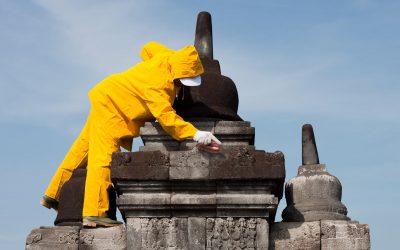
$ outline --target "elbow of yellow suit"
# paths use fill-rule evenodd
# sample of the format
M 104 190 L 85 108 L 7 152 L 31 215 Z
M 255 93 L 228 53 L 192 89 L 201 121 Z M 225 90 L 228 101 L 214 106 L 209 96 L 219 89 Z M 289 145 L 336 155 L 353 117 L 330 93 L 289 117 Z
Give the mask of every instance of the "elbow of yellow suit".
M 166 106 L 164 109 L 159 112 L 155 112 L 154 115 L 156 119 L 160 124 L 165 131 L 175 139 L 179 141 L 189 138 L 193 138 L 193 137 L 197 130 L 192 124 L 185 121 L 178 115 L 176 113 L 174 109 L 170 106 Z

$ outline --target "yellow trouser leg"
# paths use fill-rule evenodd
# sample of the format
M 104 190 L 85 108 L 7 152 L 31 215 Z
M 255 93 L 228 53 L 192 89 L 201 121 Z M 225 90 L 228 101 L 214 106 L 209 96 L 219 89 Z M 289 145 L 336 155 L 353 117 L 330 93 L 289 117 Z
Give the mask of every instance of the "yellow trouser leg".
M 87 159 L 87 154 L 89 146 L 89 126 L 87 121 L 79 136 L 75 141 L 54 175 L 44 195 L 54 199 L 59 200 L 59 194 L 61 189 L 65 182 L 69 180 L 74 170 L 79 167 L 86 165 Z
M 83 216 L 95 216 L 106 217 L 106 212 L 109 208 L 108 188 L 111 186 L 110 169 L 110 165 L 112 157 L 112 153 L 119 150 L 118 140 L 113 138 L 108 131 L 112 126 L 99 120 L 105 117 L 98 117 L 102 113 L 96 114 L 95 111 L 89 119 L 95 122 L 91 122 L 89 139 L 90 138 L 86 181 L 85 192 L 83 212 Z

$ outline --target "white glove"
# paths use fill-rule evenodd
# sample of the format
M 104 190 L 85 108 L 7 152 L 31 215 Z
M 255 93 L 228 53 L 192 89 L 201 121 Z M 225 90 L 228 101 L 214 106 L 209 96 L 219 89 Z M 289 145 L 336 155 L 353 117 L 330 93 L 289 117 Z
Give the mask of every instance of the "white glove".
M 202 131 L 198 130 L 195 135 L 194 134 L 193 140 L 201 144 L 207 145 L 211 143 L 211 141 L 213 141 L 220 145 L 222 143 L 210 132 L 206 131 Z

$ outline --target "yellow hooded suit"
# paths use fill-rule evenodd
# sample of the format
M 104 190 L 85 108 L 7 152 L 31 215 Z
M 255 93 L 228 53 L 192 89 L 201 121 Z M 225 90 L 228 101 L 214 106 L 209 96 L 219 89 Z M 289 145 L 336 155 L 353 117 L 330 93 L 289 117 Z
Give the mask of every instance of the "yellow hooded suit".
M 190 45 L 178 51 L 174 51 L 156 42 L 150 42 L 144 46 L 141 52 L 142 62 L 124 72 L 111 75 L 94 87 L 89 93 L 91 108 L 88 119 L 81 133 L 68 152 L 53 178 L 45 194 L 45 195 L 58 201 L 61 187 L 69 179 L 76 168 L 87 165 L 87 176 L 86 180 L 83 216 L 98 216 L 105 217 L 109 202 L 107 190 L 111 184 L 110 173 L 110 165 L 112 153 L 118 151 L 121 146 L 131 151 L 132 138 L 138 136 L 140 127 L 147 121 L 157 120 L 166 132 L 178 141 L 187 138 L 192 138 L 197 131 L 195 127 L 178 116 L 172 106 L 177 89 L 172 80 L 183 78 L 198 76 L 204 71 L 198 54 L 194 47 Z

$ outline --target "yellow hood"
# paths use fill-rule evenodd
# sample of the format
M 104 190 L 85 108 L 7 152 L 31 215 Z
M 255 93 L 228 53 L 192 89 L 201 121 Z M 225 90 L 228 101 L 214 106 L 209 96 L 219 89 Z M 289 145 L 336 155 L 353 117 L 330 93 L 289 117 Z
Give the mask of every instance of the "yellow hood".
M 173 79 L 192 77 L 198 76 L 204 72 L 204 70 L 201 62 L 198 53 L 193 45 L 189 45 L 171 55 L 169 61 L 170 66 L 171 64 L 171 72 Z
M 149 42 L 143 47 L 140 53 L 140 55 L 143 61 L 146 61 L 152 58 L 156 55 L 163 53 L 170 54 L 174 53 L 174 51 L 163 45 L 156 42 Z
M 168 61 L 170 68 L 172 79 L 177 79 L 181 78 L 194 77 L 203 74 L 204 70 L 202 65 L 198 54 L 194 46 L 190 45 L 183 48 L 181 50 L 175 51 L 163 45 L 156 42 L 148 42 L 143 48 L 140 54 L 141 58 L 145 61 L 149 60 L 156 56 L 164 56 L 168 57 Z

